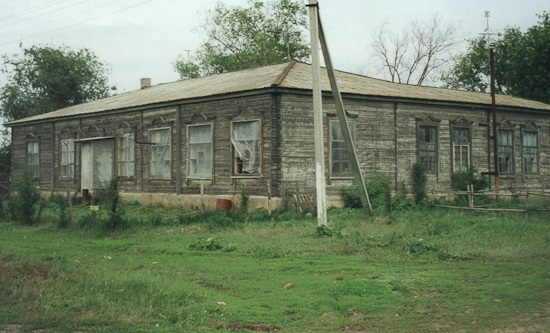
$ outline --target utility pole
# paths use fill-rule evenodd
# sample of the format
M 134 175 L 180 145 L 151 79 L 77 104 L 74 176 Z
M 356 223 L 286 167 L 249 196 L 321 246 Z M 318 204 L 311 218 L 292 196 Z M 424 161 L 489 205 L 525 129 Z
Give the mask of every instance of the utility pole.
M 317 208 L 318 226 L 327 226 L 326 197 L 325 174 L 324 151 L 323 120 L 322 101 L 322 94 L 320 82 L 320 63 L 318 21 L 318 4 L 316 0 L 309 0 L 309 9 L 310 27 L 311 45 L 313 92 L 314 132 L 315 144 L 315 160 L 316 182 L 316 200 Z
M 499 34 L 490 32 L 489 24 L 489 20 L 490 12 L 485 10 L 485 16 L 487 19 L 487 26 L 485 32 L 481 34 L 488 37 L 489 49 L 490 78 L 491 109 L 492 121 L 493 145 L 493 153 L 494 173 L 493 171 L 494 178 L 495 198 L 498 203 L 499 197 L 500 180 L 499 176 L 498 155 L 498 135 L 496 115 L 496 98 L 494 58 L 494 43 L 492 42 L 490 37 L 493 35 L 501 35 Z
M 337 82 L 334 69 L 328 48 L 328 46 L 323 29 L 320 14 L 318 16 L 319 21 L 318 24 L 319 34 L 323 55 L 325 62 L 335 104 L 338 118 L 343 137 L 345 142 L 348 158 L 350 163 L 356 186 L 360 196 L 361 202 L 367 214 L 372 214 L 372 208 L 366 187 L 364 178 L 360 168 L 359 162 L 357 156 L 354 142 L 348 125 L 346 113 L 344 106 L 343 101 Z

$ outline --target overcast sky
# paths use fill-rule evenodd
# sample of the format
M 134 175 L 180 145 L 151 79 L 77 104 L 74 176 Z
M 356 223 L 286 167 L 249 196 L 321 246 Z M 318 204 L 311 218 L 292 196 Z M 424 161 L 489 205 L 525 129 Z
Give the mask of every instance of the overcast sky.
M 173 64 L 179 55 L 196 50 L 204 39 L 202 31 L 198 28 L 207 10 L 214 8 L 217 0 L 0 0 L 0 55 L 20 53 L 19 43 L 26 47 L 36 45 L 67 46 L 74 49 L 87 48 L 96 54 L 110 69 L 110 85 L 118 86 L 118 93 L 139 88 L 139 78 L 150 77 L 153 84 L 177 81 L 179 76 L 173 71 Z M 413 21 L 425 22 L 437 13 L 444 23 L 456 26 L 462 38 L 475 38 L 486 28 L 485 10 L 490 10 L 490 25 L 493 31 L 501 31 L 508 26 L 520 27 L 523 31 L 537 23 L 537 14 L 550 10 L 549 0 L 319 0 L 320 11 L 335 69 L 375 76 L 377 71 L 372 68 L 368 49 L 374 32 L 385 21 L 389 30 L 399 32 Z M 219 0 L 230 6 L 246 6 L 248 0 Z M 0 77 L 0 85 L 5 84 L 5 77 Z M 304 6 L 309 1 L 303 0 Z

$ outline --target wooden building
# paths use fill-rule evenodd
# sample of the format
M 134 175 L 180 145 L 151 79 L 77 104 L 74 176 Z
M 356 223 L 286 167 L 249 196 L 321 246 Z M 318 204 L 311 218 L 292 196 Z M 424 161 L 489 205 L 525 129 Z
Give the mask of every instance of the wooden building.
M 280 206 L 297 195 L 313 195 L 315 183 L 311 66 L 300 61 L 152 86 L 148 80 L 142 80 L 142 89 L 8 123 L 12 130 L 12 180 L 17 182 L 26 166 L 36 169 L 38 188 L 44 193 L 72 191 L 91 191 L 103 188 L 109 179 L 116 178 L 123 198 L 142 202 L 214 207 L 216 198 L 238 198 L 243 189 L 250 195 L 252 206 Z M 447 194 L 451 189 L 451 174 L 473 164 L 481 171 L 493 170 L 491 130 L 491 97 L 487 94 L 464 92 L 438 88 L 399 84 L 343 72 L 336 73 L 356 145 L 359 162 L 366 178 L 382 172 L 391 180 L 394 189 L 401 184 L 410 185 L 411 166 L 418 161 L 428 168 L 428 186 L 430 191 Z M 550 189 L 550 105 L 499 94 L 496 98 L 499 150 L 498 163 L 502 188 L 511 191 Z M 323 70 L 322 78 L 326 160 L 326 180 L 329 205 L 339 205 L 341 187 L 353 183 L 327 77 Z

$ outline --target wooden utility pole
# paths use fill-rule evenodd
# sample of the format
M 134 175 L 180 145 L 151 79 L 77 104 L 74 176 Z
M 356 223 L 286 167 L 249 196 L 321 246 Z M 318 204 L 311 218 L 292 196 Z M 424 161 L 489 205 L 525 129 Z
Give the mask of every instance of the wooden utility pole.
M 494 163 L 495 194 L 495 198 L 498 203 L 499 199 L 499 193 L 500 183 L 498 161 L 498 134 L 496 116 L 496 108 L 495 85 L 495 78 L 494 59 L 494 55 L 493 46 L 494 45 L 490 44 L 489 49 L 490 56 L 491 88 L 490 86 L 491 93 L 491 97 L 492 105 L 491 103 L 492 119 L 493 145 Z
M 335 102 L 338 119 L 345 143 L 348 157 L 354 177 L 355 183 L 359 193 L 363 207 L 368 214 L 372 213 L 372 209 L 365 183 L 359 164 L 353 139 L 349 128 L 342 98 L 336 79 L 335 73 L 322 26 L 320 15 L 318 13 L 318 20 L 319 36 L 321 43 L 321 47 L 326 66 L 329 79 L 331 85 L 332 93 Z
M 498 33 L 491 33 L 489 26 L 489 22 L 490 12 L 485 10 L 485 16 L 487 19 L 487 26 L 485 32 L 481 34 L 487 36 L 489 45 L 489 54 L 490 76 L 490 83 L 491 105 L 492 126 L 493 142 L 493 156 L 494 172 L 490 172 L 494 177 L 495 198 L 498 203 L 499 197 L 500 180 L 499 176 L 498 155 L 498 132 L 497 128 L 496 107 L 496 96 L 495 79 L 494 56 L 494 45 L 490 39 L 492 35 L 501 35 Z
M 317 208 L 318 226 L 327 226 L 326 199 L 325 172 L 324 155 L 323 117 L 322 104 L 322 94 L 320 82 L 320 65 L 319 44 L 318 21 L 318 5 L 316 0 L 309 0 L 309 11 L 310 25 L 311 47 L 313 86 L 314 132 L 315 144 L 315 161 L 316 183 L 316 198 Z

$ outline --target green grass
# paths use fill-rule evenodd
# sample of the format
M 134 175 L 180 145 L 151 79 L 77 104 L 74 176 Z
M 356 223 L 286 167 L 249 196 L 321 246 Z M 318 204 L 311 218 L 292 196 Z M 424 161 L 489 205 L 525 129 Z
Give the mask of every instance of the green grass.
M 113 232 L 94 227 L 101 217 L 82 209 L 74 213 L 78 220 L 71 228 L 59 229 L 56 222 L 44 220 L 37 228 L 0 222 L 0 326 L 17 325 L 23 330 L 41 329 L 45 332 L 274 332 L 497 332 L 501 330 L 541 332 L 550 330 L 550 227 L 548 215 L 491 214 L 429 209 L 398 212 L 389 217 L 379 216 L 368 217 L 358 210 L 341 209 L 328 211 L 330 237 L 318 237 L 315 218 L 302 218 L 286 211 L 270 217 L 264 212 L 232 216 L 219 213 L 206 216 L 179 209 L 163 209 L 132 205 L 124 207 L 124 227 Z M 55 218 L 45 210 L 43 217 Z

